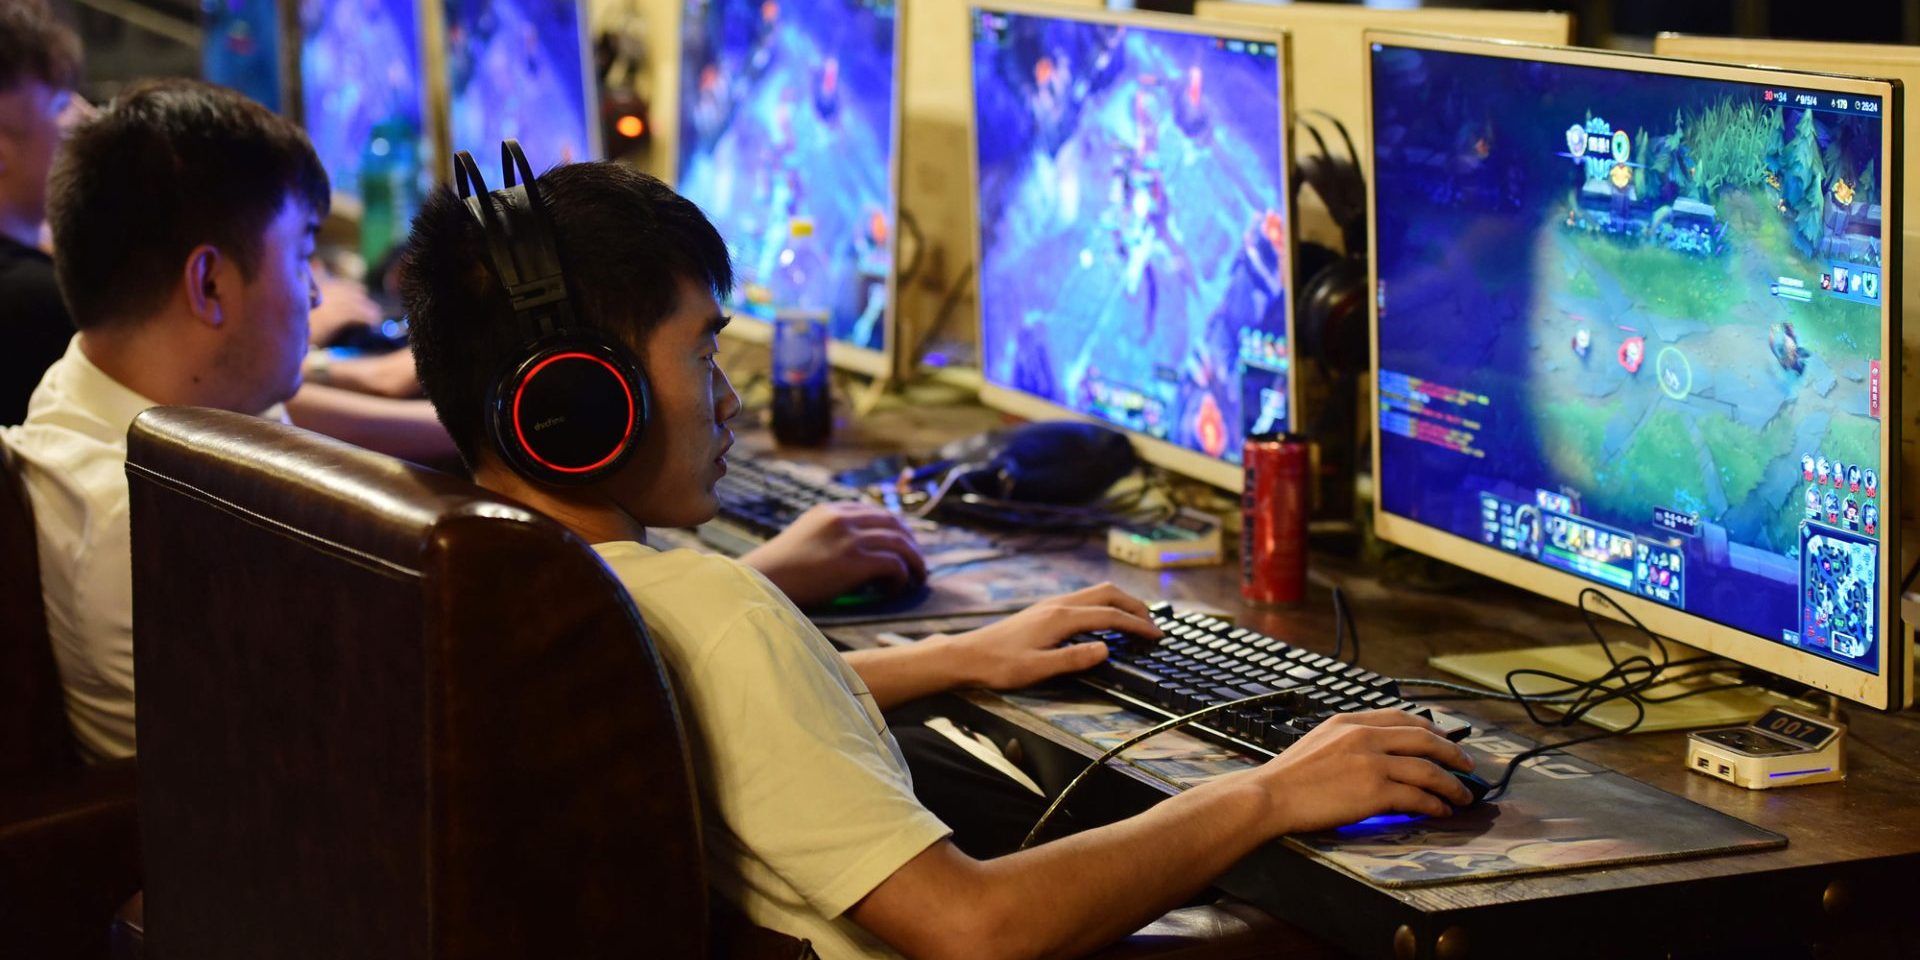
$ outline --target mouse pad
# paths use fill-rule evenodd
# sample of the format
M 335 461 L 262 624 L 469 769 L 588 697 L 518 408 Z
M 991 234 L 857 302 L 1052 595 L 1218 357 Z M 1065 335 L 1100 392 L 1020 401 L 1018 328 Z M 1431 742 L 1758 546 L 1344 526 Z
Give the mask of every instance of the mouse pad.
M 1106 578 L 1104 556 L 1093 562 L 1071 553 L 1050 551 L 1033 552 L 1034 545 L 1016 537 L 998 538 L 962 528 L 930 525 L 915 530 L 930 575 L 925 588 L 898 597 L 884 598 L 865 604 L 849 604 L 808 612 L 809 619 L 823 627 L 917 619 L 932 619 L 1016 613 L 1039 600 L 1093 586 Z M 651 544 L 662 550 L 681 548 L 712 551 L 716 548 L 693 530 L 665 528 L 648 531 Z M 1060 543 L 1078 545 L 1078 539 Z
M 1568 754 L 1551 754 L 1527 761 L 1503 796 L 1444 818 L 1383 817 L 1340 829 L 1285 838 L 1289 845 L 1365 881 L 1392 889 L 1785 847 L 1786 838 Z M 1009 700 L 1105 750 L 1156 722 L 1096 695 L 1061 686 L 1044 695 L 1011 694 Z M 1249 756 L 1176 731 L 1147 742 L 1126 756 L 1134 766 L 1182 788 L 1256 764 Z M 1494 783 L 1505 773 L 1506 760 L 1536 746 L 1536 742 L 1500 728 L 1484 728 L 1475 719 L 1476 733 L 1463 743 L 1476 760 L 1476 773 Z

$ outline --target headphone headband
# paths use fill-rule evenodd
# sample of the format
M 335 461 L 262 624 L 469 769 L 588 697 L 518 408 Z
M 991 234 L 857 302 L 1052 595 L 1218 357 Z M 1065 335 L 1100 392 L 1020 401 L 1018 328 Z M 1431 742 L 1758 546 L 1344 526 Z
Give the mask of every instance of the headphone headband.
M 524 342 L 532 343 L 574 327 L 574 318 L 561 262 L 530 165 L 516 140 L 502 141 L 501 157 L 504 185 L 501 190 L 489 192 L 472 156 L 463 150 L 455 157 L 456 190 L 479 222 L 487 242 L 491 264 L 506 290 Z

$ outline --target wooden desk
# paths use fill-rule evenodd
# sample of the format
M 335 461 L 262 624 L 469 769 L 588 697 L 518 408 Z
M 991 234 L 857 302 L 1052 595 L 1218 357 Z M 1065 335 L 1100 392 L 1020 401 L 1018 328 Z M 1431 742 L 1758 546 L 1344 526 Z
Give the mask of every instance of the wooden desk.
M 1632 735 L 1573 748 L 1571 753 L 1790 838 L 1788 847 L 1766 852 L 1400 890 L 1376 888 L 1273 843 L 1223 877 L 1219 886 L 1358 956 L 1396 958 L 1714 956 L 1920 957 L 1920 714 L 1889 715 L 1859 709 L 1850 712 L 1849 776 L 1845 782 L 1767 792 L 1744 790 L 1683 770 L 1684 733 Z M 1109 578 L 1143 598 L 1204 603 L 1233 612 L 1239 623 L 1322 652 L 1331 650 L 1330 584 L 1346 590 L 1361 628 L 1365 666 L 1400 677 L 1436 675 L 1425 663 L 1431 655 L 1585 641 L 1588 634 L 1574 609 L 1455 571 L 1449 589 L 1422 588 L 1411 581 L 1436 568 L 1406 555 L 1371 564 L 1316 555 L 1311 597 L 1296 611 L 1255 610 L 1240 603 L 1234 570 L 1214 567 L 1162 575 L 1109 563 Z M 1098 751 L 990 693 L 974 692 L 950 699 L 976 727 L 1019 743 L 1047 789 L 1056 790 Z M 1170 794 L 1171 786 L 1122 764 L 1082 788 L 1091 802 L 1074 806 L 1083 819 L 1124 816 Z M 940 439 L 918 410 L 865 422 L 836 448 L 808 458 L 851 461 L 876 448 L 926 446 Z M 1533 727 L 1517 705 L 1486 701 L 1459 705 L 1464 713 L 1549 743 L 1569 734 Z M 879 630 L 920 633 L 963 628 L 971 621 L 912 621 L 832 630 L 833 639 L 853 647 L 870 645 Z M 990 423 L 992 416 L 960 410 L 940 414 L 940 427 Z M 1078 558 L 1104 564 L 1102 550 L 1089 546 Z

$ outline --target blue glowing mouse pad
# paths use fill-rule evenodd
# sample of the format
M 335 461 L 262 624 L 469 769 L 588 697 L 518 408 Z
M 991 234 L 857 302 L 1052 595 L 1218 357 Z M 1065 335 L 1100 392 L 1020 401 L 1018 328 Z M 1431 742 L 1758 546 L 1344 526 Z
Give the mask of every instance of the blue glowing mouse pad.
M 1332 831 L 1286 838 L 1294 848 L 1380 887 L 1409 887 L 1779 848 L 1786 838 L 1568 754 L 1551 754 L 1531 761 L 1517 773 L 1506 795 L 1444 819 L 1384 818 Z M 1104 750 L 1158 722 L 1096 694 L 1061 683 L 1040 691 L 1005 694 L 1010 701 Z M 1183 789 L 1257 764 L 1250 756 L 1179 731 L 1154 738 L 1127 753 L 1125 762 Z M 1463 745 L 1475 756 L 1477 774 L 1494 783 L 1504 773 L 1507 760 L 1538 744 L 1505 730 L 1480 726 Z

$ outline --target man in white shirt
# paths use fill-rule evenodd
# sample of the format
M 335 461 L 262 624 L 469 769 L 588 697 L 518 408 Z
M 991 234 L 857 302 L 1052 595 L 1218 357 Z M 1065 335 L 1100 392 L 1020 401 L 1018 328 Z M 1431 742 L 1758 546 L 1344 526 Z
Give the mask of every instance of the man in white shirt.
M 81 125 L 59 154 L 44 188 L 49 222 L 60 252 L 52 268 L 77 333 L 32 391 L 25 422 L 0 435 L 19 460 L 35 516 L 47 620 L 77 748 L 89 763 L 128 756 L 135 750 L 130 551 L 124 466 L 127 428 L 139 411 L 161 403 L 209 406 L 286 419 L 306 347 L 307 313 L 318 301 L 306 261 L 329 201 L 328 180 L 299 128 L 230 91 L 182 80 L 131 86 L 106 112 Z M 300 424 L 404 456 L 434 457 L 450 449 L 444 430 L 412 404 L 310 387 L 291 418 Z
M 646 527 L 692 525 L 712 516 L 739 400 L 715 362 L 717 332 L 726 322 L 716 303 L 732 283 L 725 244 L 697 208 L 650 177 L 611 163 L 557 167 L 538 178 L 578 324 L 618 338 L 636 355 L 651 385 L 652 412 L 634 454 L 601 480 L 561 487 L 517 472 L 492 444 L 483 416 L 494 381 L 525 356 L 525 345 L 479 226 L 463 202 L 443 188 L 429 198 L 415 224 L 404 292 L 422 384 L 479 483 L 545 512 L 594 544 L 646 617 L 686 706 L 716 888 L 757 923 L 811 940 L 824 957 L 1073 955 L 1112 941 L 1183 901 L 1255 847 L 1285 833 L 1329 827 L 1392 811 L 1441 815 L 1471 797 L 1440 764 L 1466 769 L 1471 760 L 1423 721 L 1393 710 L 1329 721 L 1269 764 L 1194 788 L 1133 819 L 986 861 L 963 854 L 920 801 L 880 710 L 916 697 L 964 685 L 1017 686 L 1096 663 L 1107 653 L 1101 644 L 1057 645 L 1076 631 L 1102 627 L 1155 635 L 1141 603 L 1107 586 L 1044 604 L 980 630 L 842 658 L 770 582 L 734 560 L 647 547 Z

